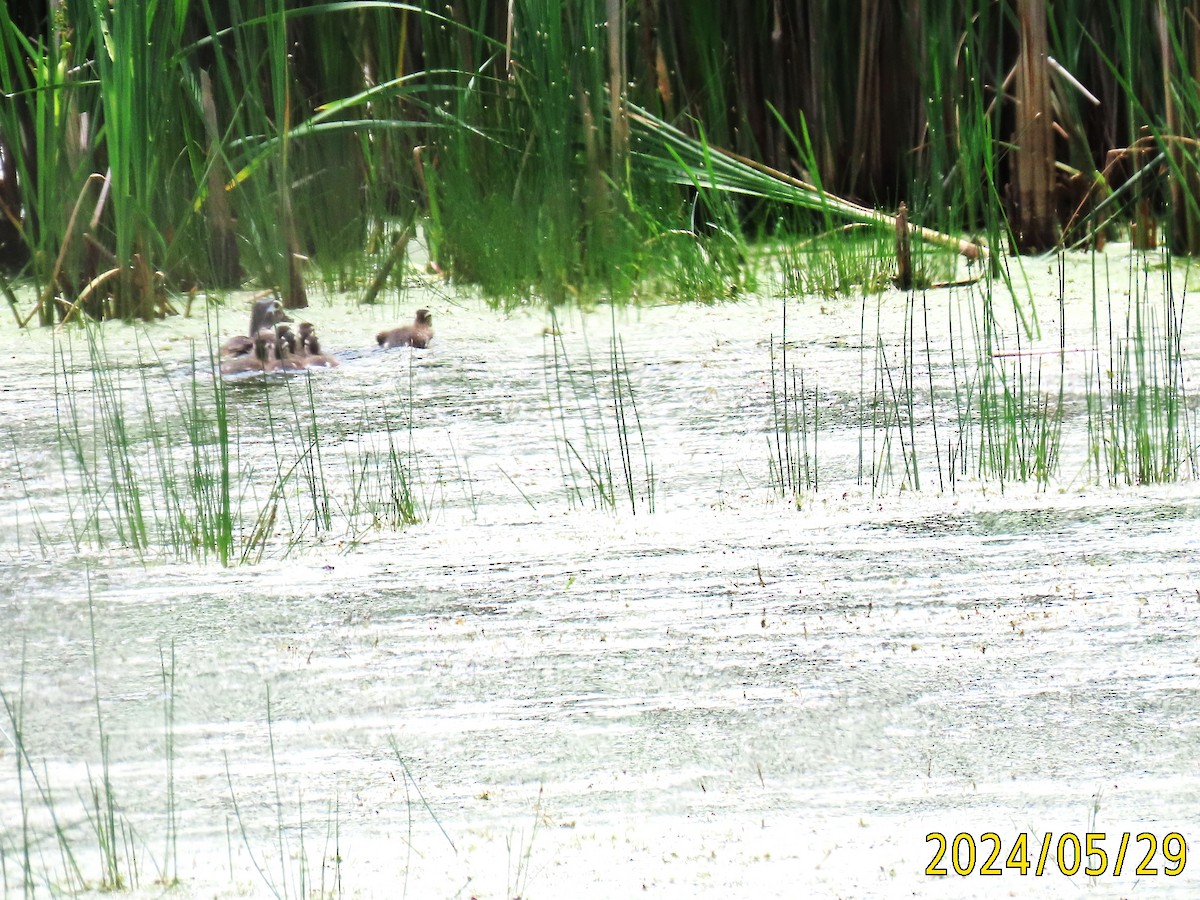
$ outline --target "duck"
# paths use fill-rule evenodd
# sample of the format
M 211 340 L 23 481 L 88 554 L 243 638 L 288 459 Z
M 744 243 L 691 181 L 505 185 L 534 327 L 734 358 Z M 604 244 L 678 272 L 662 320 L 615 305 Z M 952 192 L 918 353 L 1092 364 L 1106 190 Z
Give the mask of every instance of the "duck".
M 301 371 L 306 368 L 303 350 L 298 347 L 297 337 L 286 323 L 280 323 L 275 326 L 277 370 L 282 371 Z
M 295 355 L 297 351 L 297 341 L 296 336 L 288 325 L 284 323 L 275 324 L 275 329 L 277 349 L 281 357 L 284 349 L 291 354 Z
M 248 334 L 233 336 L 223 344 L 220 352 L 222 357 L 228 359 L 251 355 L 255 350 L 257 336 L 262 328 L 274 328 L 279 323 L 292 321 L 287 315 L 282 303 L 275 295 L 260 298 L 253 304 Z
M 297 353 L 297 346 L 296 337 L 286 324 L 277 324 L 275 331 L 275 364 L 272 371 L 283 372 L 299 372 L 304 370 L 307 364 L 302 354 Z
M 253 341 L 253 353 L 226 359 L 221 362 L 220 369 L 222 375 L 231 375 L 247 373 L 265 373 L 274 371 L 277 366 L 276 353 L 276 335 L 270 328 L 262 328 L 257 333 Z
M 377 334 L 376 339 L 381 348 L 386 349 L 402 346 L 411 346 L 415 348 L 425 348 L 433 338 L 432 317 L 429 309 L 418 309 L 413 324 L 396 328 L 389 331 L 382 331 Z
M 314 327 L 310 322 L 300 322 L 299 327 L 299 345 L 298 354 L 302 360 L 304 365 L 312 367 L 337 367 L 340 363 L 338 359 L 322 352 Z
M 252 355 L 255 348 L 255 339 L 247 335 L 236 335 L 224 342 L 220 349 L 220 355 L 223 360 L 228 360 Z

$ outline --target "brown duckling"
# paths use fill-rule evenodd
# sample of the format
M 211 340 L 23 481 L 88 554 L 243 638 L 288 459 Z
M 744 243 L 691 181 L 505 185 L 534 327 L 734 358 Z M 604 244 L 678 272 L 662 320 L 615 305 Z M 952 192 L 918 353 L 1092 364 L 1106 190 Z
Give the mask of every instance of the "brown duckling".
M 276 336 L 268 327 L 259 330 L 254 340 L 254 354 L 244 355 L 222 361 L 220 368 L 222 375 L 230 375 L 254 372 L 263 373 L 274 371 L 277 365 L 276 354 Z
M 313 325 L 307 322 L 303 322 L 299 324 L 300 346 L 299 353 L 305 365 L 316 367 L 337 367 L 340 363 L 338 359 L 322 352 Z
M 404 326 L 378 333 L 376 337 L 379 346 L 386 349 L 402 346 L 411 346 L 417 348 L 425 348 L 433 337 L 432 318 L 429 309 L 419 309 L 412 325 Z
M 306 367 L 306 361 L 301 354 L 297 353 L 297 344 L 296 337 L 286 324 L 280 324 L 276 326 L 275 339 L 276 364 L 273 370 L 283 372 L 296 372 L 303 371 Z
M 309 347 L 311 342 L 315 341 L 315 328 L 312 323 L 305 321 L 298 324 L 298 353 L 302 355 L 307 355 L 309 351 Z
M 282 322 L 290 322 L 281 301 L 276 296 L 268 296 L 257 299 L 252 308 L 249 331 L 247 335 L 239 335 L 231 338 L 221 346 L 221 357 L 234 358 L 254 353 L 256 338 L 260 330 L 264 328 L 270 329 Z
M 255 348 L 255 339 L 247 335 L 235 335 L 226 341 L 220 348 L 220 355 L 225 360 L 253 355 Z
M 275 326 L 276 342 L 276 350 L 279 358 L 283 359 L 285 354 L 292 356 L 296 356 L 298 352 L 297 341 L 296 335 L 287 324 L 280 323 Z

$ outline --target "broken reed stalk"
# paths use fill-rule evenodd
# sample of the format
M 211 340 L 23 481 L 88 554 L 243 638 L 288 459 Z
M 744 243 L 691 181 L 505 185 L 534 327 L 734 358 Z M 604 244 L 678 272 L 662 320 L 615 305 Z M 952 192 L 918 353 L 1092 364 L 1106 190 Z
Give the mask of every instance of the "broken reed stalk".
M 59 332 L 77 312 L 82 304 L 88 299 L 95 290 L 122 274 L 122 267 L 115 267 L 104 272 L 91 279 L 79 293 L 75 300 L 68 305 L 55 332 Z
M 394 242 L 391 251 L 360 301 L 362 305 L 373 304 L 382 288 L 386 283 L 397 262 L 403 258 L 407 247 L 414 234 L 413 227 L 407 226 L 399 235 Z
M 54 291 L 71 242 L 79 212 L 90 187 L 97 182 L 103 183 L 107 182 L 107 177 L 94 172 L 87 177 L 78 196 L 67 225 L 64 238 L 50 276 L 34 308 L 24 320 L 19 323 L 22 328 L 28 325 L 32 318 L 41 311 L 46 310 L 51 295 Z M 49 324 L 48 317 L 44 324 Z
M 763 164 L 713 145 L 710 149 L 792 186 L 810 192 L 821 197 L 830 210 L 850 215 L 867 224 L 896 227 L 896 215 L 868 208 L 821 190 L 814 186 Z M 988 260 L 990 251 L 978 243 L 910 223 L 907 227 L 910 235 L 929 243 L 953 249 L 969 260 Z
M 906 203 L 901 202 L 895 219 L 897 267 L 896 286 L 903 291 L 911 290 L 913 286 L 913 278 L 909 226 Z
M 705 149 L 789 187 L 820 200 L 812 206 L 837 213 L 862 223 L 884 227 L 896 227 L 896 216 L 861 205 L 829 193 L 814 185 L 745 156 L 705 142 Z M 910 235 L 928 243 L 952 249 L 970 260 L 989 260 L 989 251 L 978 243 L 910 223 L 907 227 Z M 692 145 L 700 143 L 682 131 L 630 104 L 628 118 L 656 133 L 669 136 L 676 144 Z

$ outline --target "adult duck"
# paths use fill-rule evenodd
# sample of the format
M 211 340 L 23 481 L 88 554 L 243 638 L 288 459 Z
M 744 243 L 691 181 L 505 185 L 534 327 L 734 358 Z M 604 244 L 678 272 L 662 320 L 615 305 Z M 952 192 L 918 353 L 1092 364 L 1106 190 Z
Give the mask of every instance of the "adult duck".
M 273 295 L 259 298 L 252 307 L 249 330 L 247 334 L 234 336 L 223 344 L 220 351 L 223 358 L 235 358 L 252 354 L 255 350 L 256 338 L 262 328 L 270 329 L 282 322 L 292 321 L 287 315 L 280 300 Z

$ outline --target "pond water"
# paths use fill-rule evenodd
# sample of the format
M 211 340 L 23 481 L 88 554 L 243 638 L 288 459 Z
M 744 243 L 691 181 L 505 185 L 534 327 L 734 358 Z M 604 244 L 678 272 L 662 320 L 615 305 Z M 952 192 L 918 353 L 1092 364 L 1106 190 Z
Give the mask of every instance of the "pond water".
M 180 896 L 675 897 L 1125 896 L 1196 896 L 1200 860 L 1171 878 L 1162 845 L 1142 876 L 1143 832 L 1200 847 L 1200 486 L 1182 462 L 1178 482 L 1158 486 L 1100 477 L 1089 437 L 1089 379 L 1120 369 L 1132 294 L 1161 311 L 1160 283 L 1119 247 L 1068 262 L 1062 308 L 1054 260 L 1027 263 L 1041 335 L 1022 334 L 1009 304 L 992 366 L 1025 363 L 1060 416 L 1057 469 L 1042 484 L 981 473 L 979 426 L 955 421 L 956 396 L 984 390 L 972 358 L 980 294 L 969 288 L 857 299 L 788 301 L 787 366 L 802 374 L 819 488 L 781 496 L 770 472 L 777 451 L 783 302 L 770 291 L 722 306 L 499 314 L 448 288 L 414 288 L 395 304 L 362 310 L 343 297 L 318 300 L 307 314 L 344 364 L 305 377 L 228 384 L 239 548 L 272 503 L 249 564 L 228 567 L 158 546 L 140 552 L 120 546 L 115 483 L 144 482 L 145 519 L 164 529 L 170 503 L 151 486 L 160 465 L 186 470 L 193 442 L 179 438 L 193 385 L 206 385 L 207 333 L 241 329 L 240 298 L 212 324 L 199 317 L 98 328 L 112 376 L 94 381 L 86 336 L 0 328 L 0 548 L 5 586 L 0 589 L 0 847 L 6 895 L 77 888 L 68 846 L 84 881 L 99 888 L 104 872 L 91 792 L 107 779 L 114 804 L 116 870 L 148 897 L 178 874 Z M 1003 866 L 1019 834 L 1028 833 L 1033 867 L 1045 835 L 1106 833 L 1104 876 L 1060 875 L 1054 849 L 1041 876 Z M 65 419 L 85 457 L 108 440 L 104 397 L 124 403 L 128 468 L 100 469 L 91 486 L 62 448 Z M 1197 329 L 1188 309 L 1176 354 L 1182 447 L 1195 449 Z M 437 338 L 428 350 L 372 351 L 374 332 L 407 321 L 417 306 L 432 308 Z M 933 833 L 972 835 L 979 851 L 970 876 L 929 877 Z M 391 528 L 387 487 L 406 478 L 417 523 Z M 990 831 L 999 835 L 1001 876 L 981 877 Z M 1111 874 L 1123 832 L 1132 834 L 1123 874 Z M 886 397 L 908 397 L 912 413 L 886 413 Z

